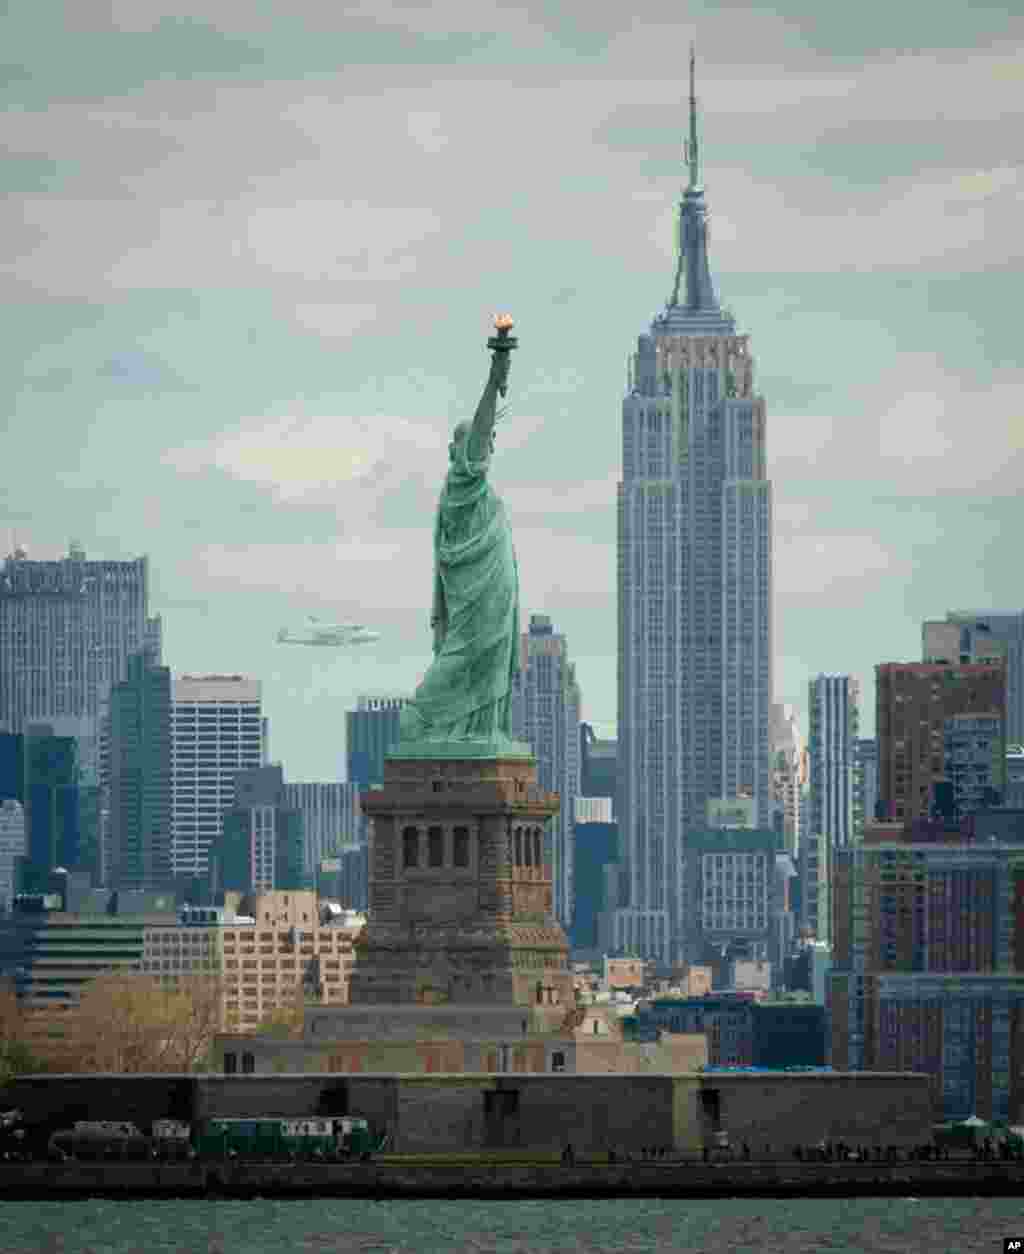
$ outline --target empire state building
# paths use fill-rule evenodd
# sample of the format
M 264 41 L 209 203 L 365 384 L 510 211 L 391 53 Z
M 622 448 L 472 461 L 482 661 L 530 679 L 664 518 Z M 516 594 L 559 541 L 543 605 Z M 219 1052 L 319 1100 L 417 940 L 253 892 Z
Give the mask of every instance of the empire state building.
M 671 297 L 631 355 L 622 426 L 623 477 L 618 489 L 618 665 L 621 840 L 625 865 L 620 902 L 607 914 L 612 952 L 630 951 L 665 962 L 687 957 L 683 885 L 684 833 L 708 828 L 709 801 L 748 797 L 754 806 L 754 826 L 769 826 L 772 675 L 772 551 L 771 486 L 766 477 L 765 405 L 754 389 L 754 364 L 746 335 L 737 334 L 734 317 L 719 304 L 708 258 L 708 215 L 699 164 L 693 54 L 691 50 L 689 140 L 684 149 L 689 178 L 679 208 L 679 255 Z

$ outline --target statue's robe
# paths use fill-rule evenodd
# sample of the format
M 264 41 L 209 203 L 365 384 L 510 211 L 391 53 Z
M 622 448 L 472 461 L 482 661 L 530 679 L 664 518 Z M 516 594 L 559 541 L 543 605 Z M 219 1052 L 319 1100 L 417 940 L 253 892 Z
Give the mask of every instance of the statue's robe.
M 471 433 L 457 443 L 438 506 L 434 535 L 435 579 L 434 614 L 437 619 L 434 660 L 410 704 L 402 711 L 401 740 L 499 739 L 510 736 L 510 697 L 513 679 L 519 663 L 519 597 L 517 565 L 510 527 L 503 505 L 488 482 L 490 451 L 478 449 Z

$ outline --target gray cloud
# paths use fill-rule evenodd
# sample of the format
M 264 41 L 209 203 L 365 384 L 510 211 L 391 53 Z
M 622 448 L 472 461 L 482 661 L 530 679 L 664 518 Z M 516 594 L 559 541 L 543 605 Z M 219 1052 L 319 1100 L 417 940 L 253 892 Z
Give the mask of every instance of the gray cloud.
M 915 655 L 918 616 L 943 612 L 946 600 L 1012 603 L 1018 586 L 1024 387 L 1016 318 L 1020 272 L 1022 26 L 992 6 L 862 5 L 847 11 L 789 1 L 767 12 L 736 4 L 595 9 L 468 4 L 281 3 L 44 0 L 7 15 L 2 238 L 0 277 L 9 313 L 3 360 L 8 396 L 0 436 L 7 514 L 36 553 L 59 552 L 73 533 L 93 552 L 153 555 L 155 609 L 166 608 L 167 657 L 176 670 L 245 669 L 265 676 L 274 747 L 293 776 L 332 773 L 341 755 L 339 706 L 359 688 L 409 685 L 427 662 L 431 522 L 452 422 L 471 413 L 486 371 L 485 333 L 492 313 L 510 308 L 522 338 L 492 473 L 514 523 L 526 611 L 550 611 L 579 658 L 586 710 L 605 716 L 615 708 L 615 499 L 626 354 L 667 295 L 673 270 L 672 211 L 679 192 L 686 47 L 696 32 L 714 271 L 751 339 L 766 400 L 777 528 L 777 696 L 801 704 L 808 672 L 850 669 L 868 685 L 875 660 Z M 315 662 L 275 650 L 272 634 L 289 615 L 319 612 L 371 617 L 386 629 L 379 651 Z

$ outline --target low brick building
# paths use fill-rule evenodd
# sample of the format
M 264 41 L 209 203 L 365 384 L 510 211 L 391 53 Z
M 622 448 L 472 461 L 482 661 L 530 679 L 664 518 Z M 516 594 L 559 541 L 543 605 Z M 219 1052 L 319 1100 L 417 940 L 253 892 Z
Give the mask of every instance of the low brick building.
M 217 1037 L 214 1063 L 228 1074 L 276 1074 L 389 1072 L 423 1074 L 638 1073 L 656 1071 L 668 1074 L 694 1073 L 708 1062 L 707 1040 L 703 1034 L 666 1036 L 660 1043 L 624 1039 L 620 1018 L 603 1006 L 581 1007 L 567 1015 L 560 1029 L 550 1030 L 535 1008 L 501 1005 L 469 1007 L 457 1005 L 403 1007 L 402 1015 L 381 1016 L 378 1007 L 306 1008 L 304 1038 L 297 1041 L 258 1035 Z
M 669 1040 L 674 1033 L 702 1033 L 706 1037 L 709 1064 L 717 1065 L 783 1067 L 788 1066 L 821 1066 L 825 1064 L 826 1042 L 825 1009 L 820 1005 L 788 1001 L 758 1001 L 746 994 L 693 998 L 658 998 L 638 1006 L 633 1027 L 640 1040 Z

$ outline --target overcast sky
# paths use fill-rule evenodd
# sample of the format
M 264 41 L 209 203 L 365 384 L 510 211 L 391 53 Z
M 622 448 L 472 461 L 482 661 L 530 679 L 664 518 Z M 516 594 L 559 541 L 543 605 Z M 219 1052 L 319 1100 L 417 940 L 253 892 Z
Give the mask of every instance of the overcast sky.
M 1024 22 L 1016 5 L 944 0 L 743 3 L 390 3 L 386 0 L 22 0 L 0 19 L 3 334 L 0 338 L 0 525 L 41 558 L 60 555 L 75 536 L 93 557 L 151 556 L 153 610 L 164 615 L 165 661 L 175 673 L 242 672 L 263 679 L 273 756 L 293 780 L 339 777 L 346 710 L 359 691 L 412 688 L 430 660 L 431 526 L 452 424 L 471 415 L 489 365 L 484 343 L 494 311 L 511 311 L 520 339 L 492 475 L 513 519 L 525 611 L 550 613 L 577 661 L 586 715 L 610 731 L 616 718 L 615 500 L 627 355 L 671 292 L 689 41 L 696 37 L 705 180 L 712 217 L 712 264 L 721 296 L 752 340 L 758 388 L 767 401 L 770 474 L 774 484 L 776 697 L 805 709 L 807 679 L 823 670 L 861 677 L 866 735 L 874 731 L 874 663 L 919 658 L 921 620 L 955 608 L 1023 606 L 1024 360 L 1021 343 L 1024 86 Z M 369 623 L 383 632 L 381 644 L 350 653 L 276 646 L 274 633 L 311 615 Z

